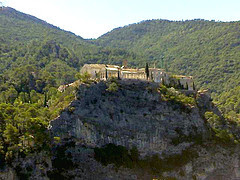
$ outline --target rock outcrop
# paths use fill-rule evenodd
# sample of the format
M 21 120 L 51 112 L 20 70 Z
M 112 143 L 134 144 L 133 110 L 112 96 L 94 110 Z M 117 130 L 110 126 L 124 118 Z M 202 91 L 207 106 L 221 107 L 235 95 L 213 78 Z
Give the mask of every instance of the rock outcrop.
M 105 179 L 148 179 L 168 177 L 178 179 L 236 179 L 240 178 L 240 173 L 239 149 L 236 145 L 231 146 L 223 144 L 215 144 L 208 139 L 212 133 L 209 126 L 204 117 L 205 111 L 211 111 L 220 116 L 222 115 L 213 104 L 210 96 L 207 91 L 196 92 L 192 91 L 182 92 L 195 97 L 196 105 L 181 104 L 165 100 L 158 89 L 158 84 L 141 81 L 128 81 L 118 81 L 118 88 L 113 91 L 108 91 L 108 86 L 106 82 L 101 82 L 96 84 L 80 86 L 75 100 L 70 105 L 58 118 L 51 122 L 53 136 L 58 136 L 62 139 L 69 138 L 75 141 L 76 147 L 84 145 L 89 151 L 88 158 L 82 159 L 84 153 L 76 153 L 76 149 L 71 151 L 77 164 L 82 164 L 82 167 L 95 167 L 90 170 L 84 171 L 84 175 L 92 178 Z M 103 166 L 94 160 L 94 153 L 91 149 L 103 146 L 110 143 L 123 146 L 129 149 L 135 146 L 139 151 L 142 158 L 152 156 L 157 154 L 161 158 L 162 156 L 169 158 L 169 163 L 174 164 L 176 160 L 177 166 L 164 172 L 159 175 L 150 173 L 143 170 L 133 170 L 121 168 L 117 173 L 113 173 L 114 171 L 111 166 Z M 196 155 L 191 159 L 187 159 L 191 153 Z M 81 174 L 75 177 L 83 176 Z
M 213 180 L 217 179 L 232 180 L 240 179 L 240 164 L 239 147 L 233 144 L 219 143 L 212 141 L 213 132 L 211 131 L 211 127 L 204 117 L 205 111 L 210 111 L 220 116 L 222 115 L 215 106 L 211 103 L 211 98 L 207 92 L 183 91 L 181 92 L 196 99 L 194 104 L 182 103 L 172 100 L 171 94 L 166 100 L 158 84 L 142 81 L 132 80 L 126 81 L 116 81 L 113 89 L 109 87 L 112 82 L 103 82 L 88 84 L 81 84 L 77 91 L 76 98 L 65 110 L 63 110 L 59 117 L 52 121 L 50 130 L 53 137 L 60 137 L 60 143 L 53 142 L 51 154 L 47 154 L 43 153 L 17 159 L 12 163 L 12 167 L 6 167 L 0 173 L 0 179 L 95 179 L 103 180 L 120 179 L 127 179 L 131 180 L 140 179 L 148 179 Z M 123 166 L 119 167 L 110 163 L 104 165 L 97 160 L 95 150 L 105 147 L 110 144 L 114 144 L 129 149 L 136 148 L 139 152 L 140 158 L 138 162 L 146 162 L 149 158 L 156 171 L 156 173 L 140 165 L 133 168 L 128 168 Z M 178 94 L 173 88 L 168 90 Z M 234 133 L 237 134 L 238 130 Z
M 117 91 L 113 92 L 106 91 L 107 87 L 105 82 L 90 85 L 81 85 L 78 92 L 77 97 L 65 111 L 61 113 L 60 117 L 51 122 L 52 130 L 53 134 L 62 138 L 73 138 L 87 146 L 94 147 L 100 147 L 108 143 L 112 143 L 130 148 L 136 146 L 142 155 L 159 154 L 166 153 L 164 154 L 179 153 L 184 149 L 192 144 L 195 138 L 205 138 L 208 134 L 208 130 L 197 105 L 193 107 L 189 106 L 184 107 L 162 99 L 161 94 L 157 89 L 159 85 L 155 83 L 151 83 L 142 81 L 131 81 L 119 81 L 119 87 Z M 185 137 L 191 137 L 186 141 L 180 139 Z M 177 145 L 173 140 L 179 140 Z

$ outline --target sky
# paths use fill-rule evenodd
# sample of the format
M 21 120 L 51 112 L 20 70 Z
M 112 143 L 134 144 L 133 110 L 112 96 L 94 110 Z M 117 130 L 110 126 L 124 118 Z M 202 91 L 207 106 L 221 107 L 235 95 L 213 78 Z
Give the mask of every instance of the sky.
M 0 0 L 0 2 L 3 2 L 4 6 L 8 6 L 20 11 L 34 16 L 58 27 L 65 30 L 70 31 L 84 38 L 96 38 L 110 31 L 115 28 L 124 26 L 130 24 L 139 22 L 143 20 L 156 19 L 181 20 L 200 19 L 223 21 L 240 21 L 240 0 Z

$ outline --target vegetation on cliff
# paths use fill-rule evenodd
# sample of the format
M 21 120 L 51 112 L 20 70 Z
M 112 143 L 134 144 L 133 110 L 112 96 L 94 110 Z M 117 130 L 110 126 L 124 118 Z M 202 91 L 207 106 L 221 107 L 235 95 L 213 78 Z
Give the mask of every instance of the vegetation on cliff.
M 225 114 L 226 118 L 230 119 L 234 121 L 239 121 L 240 119 L 240 86 L 238 86 L 234 88 L 222 93 L 218 96 L 216 97 L 214 102 L 217 104 L 217 105 L 222 111 Z
M 66 107 L 65 114 L 73 114 L 76 107 L 68 106 L 69 102 L 75 98 L 74 87 L 69 87 L 62 93 L 58 92 L 55 88 L 50 88 L 45 94 L 37 93 L 32 90 L 29 97 L 27 93 L 23 93 L 15 99 L 13 103 L 4 103 L 0 104 L 2 121 L 1 120 L 2 135 L 0 136 L 1 150 L 0 160 L 2 165 L 11 163 L 15 158 L 28 156 L 29 154 L 43 151 L 47 151 L 52 157 L 53 169 L 47 172 L 48 177 L 52 178 L 61 177 L 65 177 L 63 174 L 72 169 L 78 167 L 74 162 L 70 151 L 64 146 L 59 146 L 64 139 L 56 138 L 50 138 L 47 128 L 50 120 L 54 118 Z M 183 166 L 198 156 L 196 150 L 188 149 L 184 150 L 181 154 L 172 155 L 152 156 L 148 156 L 142 159 L 139 154 L 138 149 L 134 147 L 129 149 L 123 146 L 117 146 L 113 144 L 109 144 L 100 148 L 95 148 L 94 151 L 96 160 L 100 162 L 104 165 L 113 164 L 117 167 L 125 167 L 138 170 L 143 170 L 151 174 L 156 174 L 161 176 L 164 172 L 170 171 Z M 85 76 L 81 76 L 81 81 L 84 82 L 83 86 L 89 89 L 100 84 L 104 86 L 104 97 L 108 102 L 108 97 L 113 100 L 117 95 L 125 89 L 129 91 L 137 93 L 137 88 L 142 88 L 142 91 L 153 96 L 157 94 L 159 98 L 157 102 L 145 99 L 145 101 L 162 103 L 168 106 L 174 111 L 185 114 L 191 113 L 193 107 L 197 107 L 197 100 L 195 95 L 185 95 L 173 88 L 168 88 L 163 85 L 159 86 L 155 83 L 145 82 L 138 82 L 142 85 L 136 85 L 137 82 L 124 82 L 112 79 L 106 82 L 101 82 L 98 84 L 89 80 Z M 220 121 L 221 118 L 211 112 L 206 114 L 207 122 L 212 128 L 216 132 L 213 137 L 217 136 L 220 140 L 223 139 L 223 142 L 230 140 L 234 140 L 234 135 L 228 136 L 230 131 L 222 131 L 225 121 Z M 196 144 L 202 143 L 201 135 L 196 136 L 182 136 L 181 130 L 177 129 L 179 136 L 178 140 L 172 139 L 172 144 L 176 146 L 182 143 L 193 142 Z M 157 107 L 155 103 L 148 106 L 149 111 Z M 96 105 L 96 101 L 89 100 L 91 106 Z M 134 101 L 137 105 L 137 98 L 130 97 L 134 99 Z M 221 126 L 214 125 L 221 122 Z M 71 146 L 75 145 L 75 142 L 71 142 Z M 89 126 L 86 122 L 83 126 Z M 21 174 L 24 178 L 27 174 Z M 95 96 L 90 93 L 89 96 Z
M 15 92 L 16 97 L 12 97 L 9 102 L 0 103 L 0 163 L 2 167 L 6 162 L 11 165 L 12 160 L 19 157 L 23 157 L 31 153 L 43 151 L 49 152 L 53 140 L 50 137 L 48 129 L 50 120 L 51 120 L 57 117 L 63 109 L 65 109 L 74 98 L 75 96 L 74 92 L 74 88 L 69 87 L 66 91 L 62 93 L 58 92 L 56 88 L 51 88 L 44 94 L 37 93 L 36 91 L 32 90 L 30 94 L 22 92 L 20 93 Z
M 130 66 L 137 67 L 144 66 L 147 60 L 150 66 L 155 62 L 157 67 L 162 67 L 170 71 L 194 76 L 198 87 L 209 88 L 213 91 L 214 101 L 225 114 L 226 120 L 210 111 L 205 112 L 205 119 L 207 124 L 214 133 L 213 137 L 217 137 L 225 143 L 230 142 L 239 143 L 240 136 L 238 132 L 240 113 L 240 83 L 240 63 L 239 22 L 231 22 L 227 23 L 199 20 L 176 22 L 161 20 L 146 21 L 115 30 L 93 41 L 87 41 L 69 32 L 64 31 L 36 18 L 16 11 L 9 7 L 0 12 L 0 147 L 0 169 L 7 163 L 11 163 L 14 158 L 23 157 L 31 153 L 51 149 L 52 141 L 60 141 L 59 137 L 51 140 L 48 130 L 49 122 L 61 113 L 75 97 L 75 87 L 69 87 L 61 94 L 57 89 L 58 85 L 67 84 L 79 79 L 84 83 L 91 84 L 87 75 L 79 75 L 79 69 L 85 63 L 108 63 L 121 64 L 124 59 L 128 60 Z M 140 160 L 137 149 L 128 150 L 124 147 L 109 145 L 102 148 L 95 149 L 96 159 L 105 164 L 114 163 L 118 166 L 132 167 L 137 166 L 145 166 L 153 171 L 159 166 L 166 168 L 166 163 L 173 165 L 166 159 L 153 160 L 156 157 L 149 157 L 148 161 Z M 176 108 L 180 108 L 181 112 L 189 113 L 192 107 L 197 106 L 196 98 L 192 96 L 187 96 L 171 88 L 161 86 L 157 88 L 147 88 L 148 92 L 158 91 L 161 95 L 161 100 L 170 104 Z M 106 93 L 113 94 L 122 89 L 115 80 L 107 83 Z M 61 164 L 66 160 L 64 156 L 54 161 L 55 165 L 59 163 L 58 171 L 62 170 Z M 62 150 L 58 149 L 56 156 L 62 156 Z M 193 155 L 185 153 L 187 161 Z M 171 142 L 177 144 L 182 141 L 173 141 Z M 69 113 L 75 108 L 68 108 Z M 180 155 L 173 158 L 179 160 Z M 184 141 L 185 136 L 180 136 Z
M 158 155 L 149 156 L 145 156 L 147 157 L 141 159 L 137 148 L 135 147 L 131 148 L 130 150 L 123 146 L 119 145 L 118 146 L 114 144 L 108 144 L 100 148 L 94 148 L 95 155 L 95 159 L 100 162 L 104 165 L 113 164 L 118 168 L 120 167 L 124 167 L 134 169 L 140 169 L 144 171 L 148 171 L 151 174 L 157 175 L 161 175 L 166 171 L 170 171 L 175 169 L 181 167 L 198 156 L 197 152 L 192 150 L 191 149 L 191 148 L 185 150 L 180 154 L 170 156 L 164 155 L 163 154 L 160 158 Z

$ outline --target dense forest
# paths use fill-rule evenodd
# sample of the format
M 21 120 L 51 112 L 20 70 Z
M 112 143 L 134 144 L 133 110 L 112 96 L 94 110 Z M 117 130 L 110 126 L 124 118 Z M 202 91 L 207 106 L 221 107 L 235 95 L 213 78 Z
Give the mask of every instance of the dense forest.
M 208 21 L 197 19 L 198 20 L 180 21 L 156 20 L 143 21 L 139 23 L 126 26 L 122 28 L 117 28 L 94 41 L 97 44 L 106 47 L 115 47 L 127 49 L 134 53 L 142 59 L 153 64 L 155 62 L 160 68 L 162 65 L 162 57 L 164 62 L 163 67 L 172 72 L 180 74 L 190 75 L 194 76 L 199 87 L 208 88 L 217 93 L 225 91 L 240 85 L 239 78 L 240 80 L 240 22 L 222 22 Z
M 51 141 L 47 132 L 47 128 L 51 120 L 58 116 L 61 111 L 75 98 L 74 94 L 75 88 L 70 88 L 62 94 L 57 89 L 60 85 L 72 83 L 78 79 L 77 75 L 81 66 L 85 63 L 115 63 L 120 64 L 123 59 L 132 59 L 136 58 L 134 55 L 122 49 L 100 47 L 87 42 L 80 37 L 60 29 L 36 18 L 22 13 L 10 8 L 4 8 L 0 12 L 0 109 L 0 165 L 2 161 L 10 161 L 15 157 L 27 153 L 49 148 Z
M 57 87 L 62 84 L 70 83 L 76 80 L 75 75 L 84 63 L 115 63 L 120 64 L 123 59 L 132 59 L 136 58 L 133 54 L 129 53 L 122 49 L 104 48 L 99 47 L 86 42 L 82 38 L 53 26 L 46 23 L 31 16 L 21 13 L 10 8 L 5 8 L 1 11 L 0 18 L 0 55 L 0 71 L 1 79 L 0 83 L 2 91 L 6 90 L 5 85 L 9 86 L 13 85 L 18 92 L 24 91 L 25 92 L 33 89 L 41 93 L 45 87 Z
M 239 93 L 240 83 L 240 22 L 222 22 L 208 21 L 200 19 L 195 20 L 181 21 L 155 20 L 149 20 L 140 22 L 140 23 L 128 25 L 124 27 L 115 29 L 105 34 L 94 41 L 95 44 L 107 47 L 122 48 L 134 53 L 138 57 L 137 60 L 139 64 L 144 65 L 145 60 L 146 61 L 153 65 L 155 63 L 158 67 L 162 67 L 171 72 L 178 74 L 190 75 L 194 76 L 195 82 L 198 88 L 207 88 L 211 90 L 215 103 L 219 104 L 224 113 L 234 115 L 234 112 L 239 114 L 239 101 L 240 97 Z
M 32 16 L 17 11 L 11 8 L 3 8 L 0 12 L 0 132 L 0 161 L 10 160 L 16 152 L 36 151 L 40 147 L 48 148 L 48 135 L 46 131 L 49 121 L 58 115 L 74 97 L 74 89 L 70 89 L 64 93 L 56 91 L 60 85 L 70 83 L 78 79 L 78 72 L 84 63 L 96 63 L 121 64 L 123 60 L 127 60 L 130 67 L 143 67 L 148 61 L 151 67 L 155 63 L 157 67 L 161 67 L 171 72 L 178 74 L 193 75 L 198 88 L 209 88 L 213 93 L 214 101 L 227 116 L 233 119 L 239 118 L 240 104 L 240 22 L 220 22 L 196 20 L 176 22 L 164 20 L 150 20 L 116 29 L 95 40 L 87 40 L 49 24 Z M 33 140 L 36 147 L 30 146 Z

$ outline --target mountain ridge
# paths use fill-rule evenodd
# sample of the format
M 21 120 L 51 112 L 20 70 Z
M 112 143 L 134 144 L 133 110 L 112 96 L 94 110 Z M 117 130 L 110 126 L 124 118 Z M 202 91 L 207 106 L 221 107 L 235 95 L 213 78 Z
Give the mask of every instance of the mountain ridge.
M 214 92 L 219 93 L 230 88 L 233 88 L 240 85 L 239 81 L 240 75 L 236 69 L 240 69 L 239 61 L 240 41 L 240 22 L 219 22 L 202 20 L 179 21 L 157 20 L 149 21 L 145 21 L 141 23 L 134 24 L 113 30 L 94 41 L 98 45 L 106 47 L 110 46 L 117 48 L 123 48 L 135 53 L 139 57 L 152 64 L 156 63 L 156 66 L 161 67 L 161 59 L 163 58 L 165 64 L 164 67 L 175 73 L 193 75 L 196 79 L 198 87 L 210 88 Z M 217 68 L 219 70 L 213 70 Z M 226 79 L 221 82 L 222 79 Z
M 35 23 L 43 25 L 47 27 L 62 31 L 63 31 L 70 34 L 75 36 L 81 39 L 84 39 L 80 36 L 79 36 L 72 32 L 64 30 L 65 29 L 61 29 L 61 28 L 49 23 L 46 21 L 40 19 L 34 16 L 27 14 L 23 12 L 21 12 L 13 8 L 9 7 L 4 7 L 1 12 L 6 15 L 10 18 L 18 18 L 20 20 L 29 20 L 33 23 Z
M 15 59 L 21 58 L 30 59 L 23 55 L 29 51 L 35 53 L 32 49 L 33 41 L 38 41 L 37 45 L 43 43 L 44 50 L 36 50 L 42 52 L 46 52 L 46 47 L 58 47 L 65 48 L 64 52 L 70 53 L 65 60 L 60 60 L 70 65 L 73 71 L 77 71 L 86 63 L 101 63 L 121 65 L 123 60 L 128 60 L 129 67 L 144 67 L 146 62 L 151 66 L 155 65 L 177 74 L 190 75 L 194 76 L 197 88 L 208 88 L 212 90 L 214 99 L 219 94 L 239 86 L 240 72 L 239 74 L 240 64 L 240 28 L 240 21 L 228 22 L 218 22 L 199 19 L 184 21 L 154 20 L 148 20 L 118 28 L 117 28 L 95 40 L 86 40 L 68 32 L 62 30 L 52 25 L 48 25 L 45 21 L 39 20 L 35 17 L 18 12 L 10 8 L 8 13 L 10 17 L 3 15 L 4 9 L 0 14 L 0 39 L 3 43 L 1 44 L 4 54 L 10 49 L 13 53 L 8 53 L 2 57 L 4 64 L 1 69 L 7 69 L 12 66 L 12 60 L 20 67 L 22 63 Z M 22 50 L 18 50 L 18 57 L 15 57 L 16 54 L 14 49 L 22 47 L 28 46 Z M 44 53 L 40 56 L 50 58 L 49 53 Z M 38 57 L 39 56 L 33 56 L 33 61 Z M 9 47 L 9 42 L 15 45 Z M 70 83 L 69 80 L 61 82 Z M 24 20 L 29 18 L 32 21 Z M 74 76 L 69 79 L 74 80 Z M 31 22 L 38 21 L 35 23 Z
M 49 84 L 48 78 L 53 77 L 55 78 L 50 81 L 57 81 L 54 86 L 58 86 L 62 84 L 70 83 L 75 80 L 76 80 L 75 75 L 80 68 L 82 66 L 86 63 L 110 63 L 112 60 L 120 62 L 124 58 L 134 58 L 132 55 L 123 50 L 109 48 L 105 48 L 95 45 L 84 40 L 80 37 L 59 28 L 37 18 L 17 11 L 11 8 L 5 8 L 0 11 L 0 41 L 2 42 L 0 45 L 0 74 L 4 77 L 4 81 L 0 81 L 0 87 L 7 83 L 16 86 L 19 92 L 19 86 L 22 87 L 25 80 L 21 80 L 20 84 L 15 83 L 20 81 L 13 77 L 11 78 L 12 75 L 19 67 L 21 72 L 24 66 L 31 66 L 32 67 L 27 69 L 34 69 L 35 73 L 40 76 L 36 76 L 32 84 L 36 84 L 36 80 L 45 81 L 43 87 L 40 91 L 47 85 Z M 46 79 L 44 70 L 47 70 L 51 75 Z M 28 83 L 28 80 L 31 75 L 27 75 L 26 80 Z M 34 90 L 38 90 L 35 87 Z
M 134 23 L 129 24 L 127 25 L 121 26 L 114 28 L 111 30 L 103 34 L 97 38 L 91 38 L 91 39 L 95 40 L 103 38 L 109 34 L 115 31 L 122 30 L 120 29 L 126 28 L 130 26 L 136 25 L 144 23 L 152 22 L 157 21 L 163 21 L 171 23 L 175 23 L 188 22 L 194 21 L 194 22 L 198 21 L 220 23 L 229 23 L 240 22 L 240 20 L 236 21 L 223 21 L 209 20 L 197 18 L 184 20 L 171 20 L 158 18 L 156 19 L 150 19 L 144 20 Z

